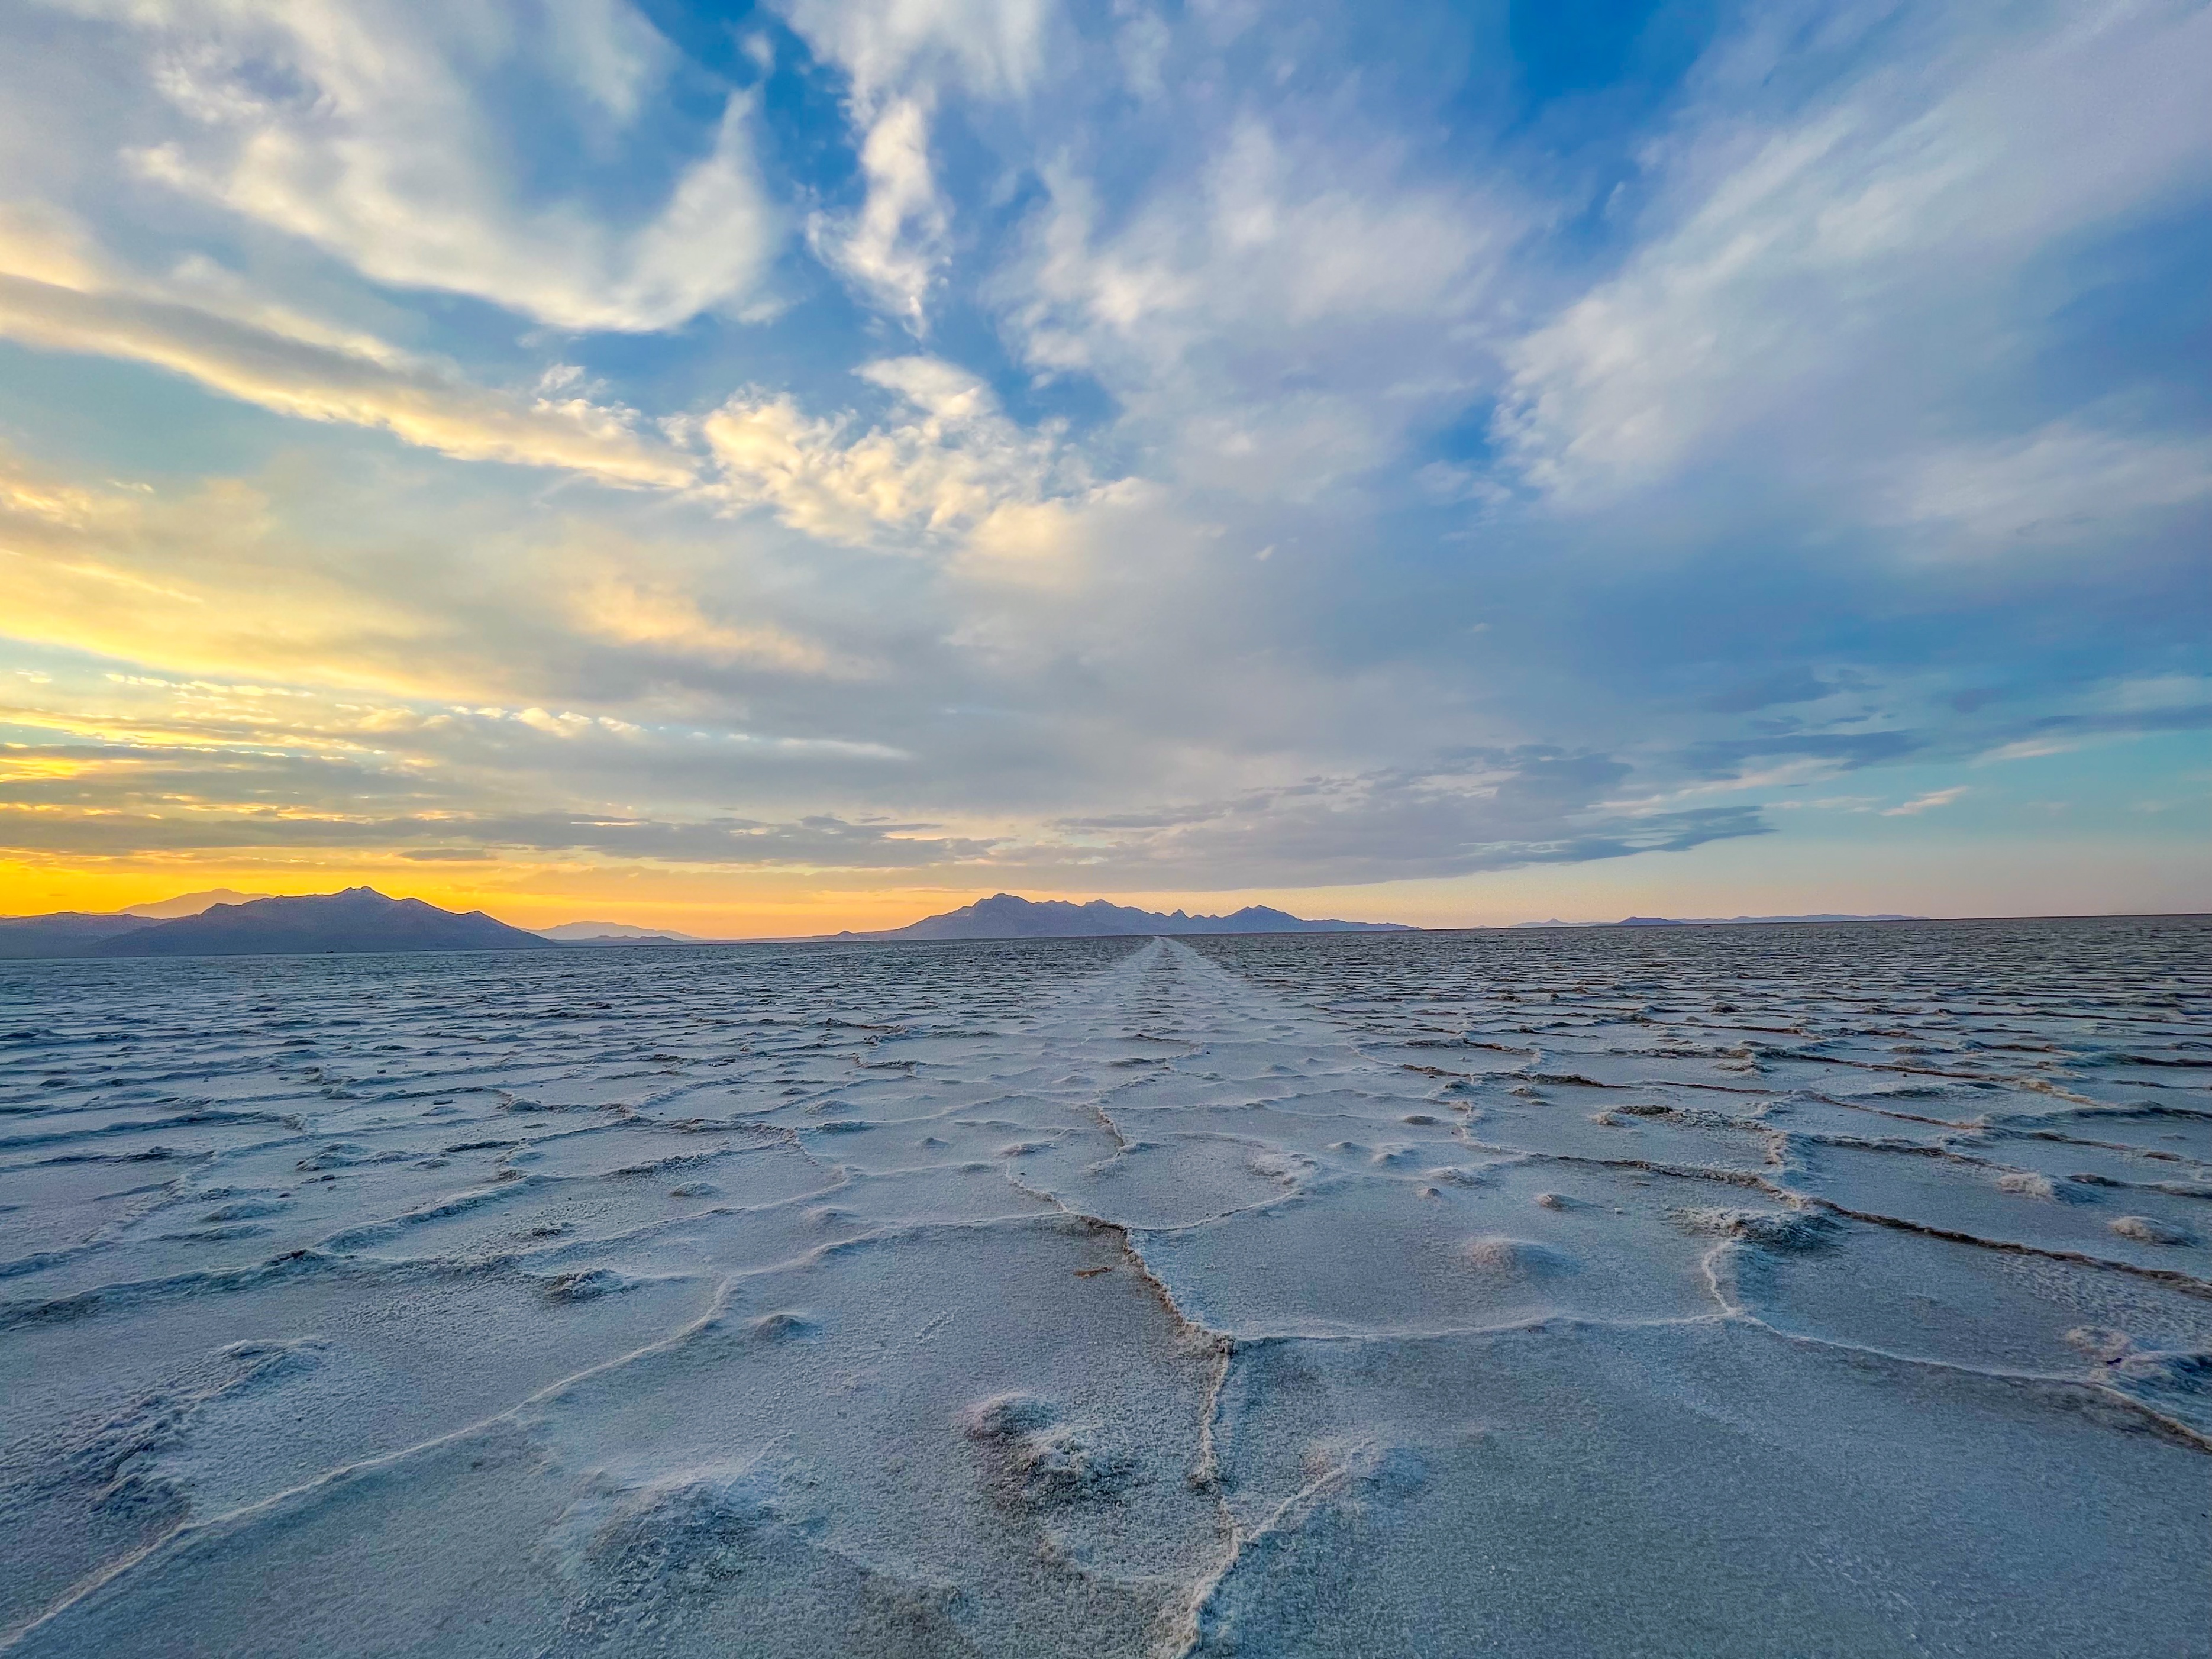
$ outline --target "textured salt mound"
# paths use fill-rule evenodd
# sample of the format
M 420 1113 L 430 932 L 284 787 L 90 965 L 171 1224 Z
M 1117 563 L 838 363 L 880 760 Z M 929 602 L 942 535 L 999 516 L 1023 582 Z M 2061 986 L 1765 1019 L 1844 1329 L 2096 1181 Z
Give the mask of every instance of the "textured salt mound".
M 2212 1406 L 2212 927 L 2130 921 L 1748 932 L 1679 929 L 951 946 L 59 963 L 0 979 L 0 1641 L 21 1654 L 1092 1655 L 1509 1653 L 2207 1654 L 2212 1596 L 2198 1564 Z
M 1577 1262 L 1555 1249 L 1528 1241 L 1500 1237 L 1490 1237 L 1473 1240 L 1461 1247 L 1460 1255 L 1472 1267 L 1486 1272 L 1539 1277 L 1571 1273 L 1578 1270 Z
M 2178 1246 L 2196 1243 L 2194 1237 L 2186 1228 L 2155 1217 L 2139 1215 L 2126 1215 L 2115 1218 L 2108 1224 L 2111 1231 L 2120 1237 L 2141 1243 Z
M 1366 1347 L 1270 1345 L 1233 1373 L 1216 1442 L 1241 1547 L 1197 1609 L 1198 1652 L 1389 1653 L 2002 1654 L 2134 1650 L 2140 1609 L 2078 1590 L 2107 1571 L 2138 1593 L 2179 1595 L 2192 1619 L 2205 1609 L 2205 1592 L 2172 1543 L 2201 1527 L 2179 1482 L 2202 1478 L 2203 1456 L 2001 1382 L 1784 1346 L 1742 1326 L 1707 1325 L 1517 1332 Z M 2057 1489 L 2111 1531 L 2085 1536 L 2038 1496 Z M 2164 1607 L 2152 1615 L 2180 1653 L 2202 1646 Z M 1972 1455 L 1930 1440 L 1929 1420 L 1972 1436 Z
M 1832 1222 L 1821 1214 L 1718 1206 L 1693 1206 L 1675 1212 L 1675 1218 L 1688 1230 L 1741 1240 L 1773 1250 L 1798 1251 L 1817 1249 L 1832 1241 L 1837 1231 Z

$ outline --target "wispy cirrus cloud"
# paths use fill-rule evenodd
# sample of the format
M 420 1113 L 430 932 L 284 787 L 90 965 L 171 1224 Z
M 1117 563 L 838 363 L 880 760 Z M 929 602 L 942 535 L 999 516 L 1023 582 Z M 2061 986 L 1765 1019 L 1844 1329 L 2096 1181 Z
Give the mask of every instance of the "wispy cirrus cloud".
M 1677 470 L 1743 448 L 1747 433 L 1778 422 L 1832 466 L 1839 458 L 1888 461 L 1887 444 L 1902 438 L 1906 462 L 1922 475 L 1912 498 L 1939 512 L 1950 489 L 1909 456 L 1922 434 L 1887 412 L 1969 392 L 2008 322 L 1970 299 L 2025 272 L 2068 239 L 2147 220 L 2212 187 L 2212 120 L 2197 91 L 2201 67 L 2212 57 L 2212 16 L 2191 4 L 2113 5 L 2035 13 L 2040 27 L 2006 39 L 1960 15 L 1954 27 L 1930 15 L 1901 24 L 1907 50 L 1844 73 L 1797 108 L 1776 109 L 1772 88 L 1802 83 L 1796 74 L 1776 74 L 1777 38 L 1756 32 L 1733 50 L 1717 51 L 1693 101 L 1644 155 L 1653 233 L 1631 252 L 1622 268 L 1514 343 L 1495 434 L 1516 467 L 1544 491 L 1582 501 L 1663 480 Z M 2129 460 L 2114 447 L 2045 434 L 2044 489 L 2061 459 L 2093 474 L 2138 467 L 2163 478 L 2172 467 L 2154 455 Z M 1843 64 L 1875 52 L 1872 15 L 1830 19 L 1828 49 Z M 1838 458 L 1839 439 L 1863 453 Z
M 637 428 L 626 411 L 575 398 L 523 398 L 470 385 L 459 376 L 397 352 L 301 337 L 167 299 L 109 290 L 85 290 L 0 272 L 0 336 L 46 349 L 92 354 L 138 362 L 189 377 L 211 390 L 292 417 L 372 428 L 452 457 L 560 469 L 619 487 L 682 488 L 694 480 L 692 463 Z
M 1970 792 L 1965 786 L 1955 786 L 1948 788 L 1929 792 L 1882 811 L 1881 816 L 1887 817 L 1913 817 L 1952 805 Z
M 1936 526 L 1963 533 L 1968 544 L 2001 550 L 2028 544 L 2071 544 L 2112 533 L 2130 521 L 2212 497 L 2212 437 L 2177 439 L 2093 428 L 2060 421 L 2014 438 L 1940 449 L 1908 469 L 1893 497 L 1895 519 L 1903 523 Z
M 629 191 L 611 191 L 577 161 L 651 136 L 657 172 L 665 137 L 641 121 L 678 57 L 642 13 L 624 0 L 579 0 L 550 8 L 545 27 L 476 0 L 428 10 L 380 0 L 148 0 L 144 4 L 76 0 L 71 10 L 128 26 L 109 40 L 143 52 L 148 83 L 176 117 L 165 136 L 126 151 L 142 177 L 311 244 L 381 283 L 468 295 L 562 328 L 633 331 L 662 328 L 749 294 L 777 247 L 781 222 L 753 162 L 750 100 L 732 94 L 638 215 Z M 527 176 L 566 149 L 576 177 L 566 191 Z M 510 76 L 538 93 L 501 99 L 488 86 Z
M 1045 31 L 1054 9 L 1044 0 L 790 0 L 781 9 L 820 58 L 844 71 L 865 192 L 858 209 L 844 213 L 817 212 L 809 227 L 817 250 L 875 304 L 919 335 L 927 332 L 929 300 L 947 262 L 953 210 L 940 191 L 931 153 L 933 118 L 942 98 L 957 91 L 981 99 L 1018 96 L 1042 72 Z

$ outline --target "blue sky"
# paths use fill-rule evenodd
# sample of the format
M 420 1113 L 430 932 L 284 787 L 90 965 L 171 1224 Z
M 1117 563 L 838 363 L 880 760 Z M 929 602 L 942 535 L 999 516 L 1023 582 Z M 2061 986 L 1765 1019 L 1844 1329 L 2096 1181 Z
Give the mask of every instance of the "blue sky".
M 1194 5 L 940 0 L 704 7 L 605 0 L 31 0 L 0 19 L 0 909 L 228 884 L 297 891 L 355 878 L 548 921 L 584 908 L 770 931 L 890 918 L 988 890 L 1288 903 L 1439 923 L 1643 911 L 2200 909 L 2212 904 L 2212 10 L 2201 4 Z

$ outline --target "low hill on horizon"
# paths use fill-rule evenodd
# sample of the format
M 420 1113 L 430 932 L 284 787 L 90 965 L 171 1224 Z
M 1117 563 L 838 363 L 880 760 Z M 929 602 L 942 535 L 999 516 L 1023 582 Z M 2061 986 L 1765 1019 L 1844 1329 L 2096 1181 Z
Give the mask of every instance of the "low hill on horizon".
M 1034 901 L 1002 892 L 976 902 L 895 929 L 870 932 L 843 932 L 832 938 L 858 940 L 1027 939 L 1073 937 L 1420 931 L 1402 924 L 1302 919 L 1268 907 L 1251 905 L 1225 915 L 1190 915 L 1181 910 L 1166 915 L 1097 899 L 1079 905 L 1067 901 Z
M 544 938 L 565 944 L 651 942 L 696 943 L 714 942 L 703 938 L 671 929 L 610 921 L 580 921 L 529 930 Z
M 91 956 L 100 943 L 159 924 L 136 915 L 65 911 L 21 917 L 0 918 L 0 960 L 20 960 Z
M 394 900 L 366 886 L 326 895 L 270 897 L 215 906 L 176 919 L 151 921 L 137 915 L 100 915 L 69 912 L 0 921 L 0 959 L 54 959 L 277 954 L 340 954 L 562 948 L 558 942 L 498 921 L 481 911 L 454 913 L 413 898 Z

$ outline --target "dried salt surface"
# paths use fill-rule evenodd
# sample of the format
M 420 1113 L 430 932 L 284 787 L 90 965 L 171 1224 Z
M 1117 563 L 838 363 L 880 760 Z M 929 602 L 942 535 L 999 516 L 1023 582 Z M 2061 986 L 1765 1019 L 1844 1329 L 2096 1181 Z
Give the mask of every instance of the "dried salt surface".
M 2172 921 L 647 951 L 517 957 L 8 964 L 0 995 L 0 1646 L 27 1654 L 2212 1654 L 2206 1508 L 2212 1414 L 2212 927 Z

